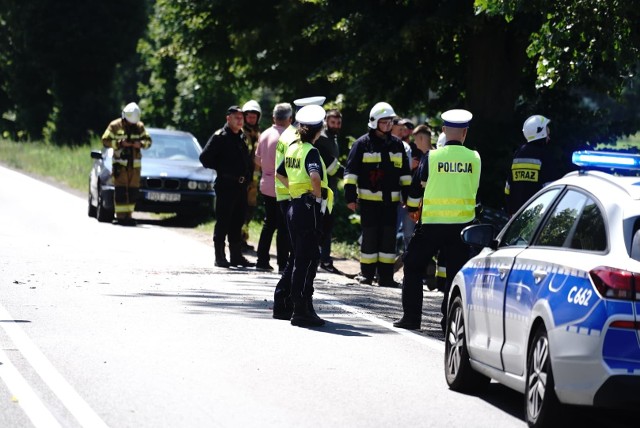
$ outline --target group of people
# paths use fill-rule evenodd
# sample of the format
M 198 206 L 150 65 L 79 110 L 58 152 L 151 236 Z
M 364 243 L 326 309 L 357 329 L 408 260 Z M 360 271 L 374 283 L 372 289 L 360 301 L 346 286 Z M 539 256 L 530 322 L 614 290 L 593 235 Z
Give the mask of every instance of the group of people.
M 448 294 L 454 276 L 469 258 L 470 252 L 460 238 L 461 231 L 475 220 L 481 169 L 480 154 L 464 146 L 472 116 L 468 110 L 456 109 L 442 113 L 443 127 L 435 150 L 432 144 L 432 130 L 426 125 L 415 126 L 411 121 L 399 118 L 390 104 L 382 101 L 374 105 L 368 117 L 368 131 L 352 144 L 344 168 L 340 163 L 338 137 L 342 122 L 340 111 L 323 109 L 325 97 L 310 97 L 294 100 L 296 113 L 290 103 L 276 104 L 272 115 L 273 125 L 261 133 L 258 125 L 261 113 L 260 105 L 252 99 L 241 108 L 235 105 L 227 108 L 225 125 L 212 134 L 200 155 L 202 166 L 216 170 L 216 222 L 213 234 L 216 266 L 225 268 L 236 266 L 271 270 L 269 251 L 274 232 L 276 236 L 277 265 L 281 276 L 274 293 L 273 318 L 289 320 L 297 326 L 320 326 L 325 324 L 313 308 L 313 282 L 319 267 L 334 273 L 340 273 L 331 260 L 332 211 L 338 180 L 344 177 L 344 199 L 349 210 L 360 212 L 362 232 L 359 283 L 372 285 L 375 280 L 381 287 L 398 287 L 393 277 L 396 258 L 396 235 L 401 223 L 404 241 L 402 294 L 403 316 L 393 326 L 408 329 L 419 329 L 421 323 L 425 267 L 435 255 L 447 271 L 442 308 L 442 328 L 446 319 Z M 140 109 L 134 102 L 123 109 L 121 118 L 110 123 L 102 138 L 104 146 L 114 148 L 115 209 L 118 222 L 131 225 L 139 184 L 141 149 L 150 146 L 151 141 L 140 119 Z M 524 122 L 523 133 L 527 141 L 515 153 L 505 188 L 508 213 L 512 214 L 551 178 L 550 160 L 544 146 L 550 140 L 549 119 L 535 114 Z M 261 191 L 265 209 L 265 219 L 258 244 L 256 265 L 244 257 L 243 227 L 252 216 L 251 209 L 258 204 L 252 189 Z M 229 260 L 225 257 L 227 239 L 229 244 Z

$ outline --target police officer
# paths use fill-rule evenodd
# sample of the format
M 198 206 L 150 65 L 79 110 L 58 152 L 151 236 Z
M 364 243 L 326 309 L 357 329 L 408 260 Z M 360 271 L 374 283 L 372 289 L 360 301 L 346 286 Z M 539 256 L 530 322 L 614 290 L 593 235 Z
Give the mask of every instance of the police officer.
M 242 129 L 244 118 L 241 108 L 235 105 L 228 108 L 226 115 L 226 123 L 222 128 L 215 131 L 208 141 L 200 155 L 200 161 L 204 167 L 216 170 L 217 176 L 215 184 L 216 196 L 216 223 L 214 227 L 213 238 L 215 253 L 215 265 L 219 267 L 227 267 L 234 266 L 249 267 L 254 265 L 243 256 L 241 250 L 241 230 L 244 222 L 247 206 L 247 183 L 252 179 L 253 165 Z M 230 258 L 228 262 L 225 253 L 225 242 L 228 236 Z
M 274 293 L 273 318 L 283 320 L 290 320 L 293 312 L 293 304 L 290 296 L 291 292 L 291 282 L 294 264 L 294 253 L 292 249 L 290 252 L 280 279 L 277 284 Z M 284 130 L 277 143 L 274 166 L 276 170 L 281 165 L 284 160 L 287 149 L 292 144 L 300 140 L 300 136 L 298 130 L 298 123 L 296 122 Z M 287 225 L 288 231 L 288 213 L 291 197 L 289 193 L 289 189 L 281 181 L 275 178 L 275 188 L 277 204 Z M 313 96 L 293 100 L 298 112 L 304 107 L 310 105 L 315 105 L 322 106 L 327 97 L 321 96 Z
M 442 307 L 443 318 L 441 324 L 444 332 L 448 295 L 452 278 L 469 258 L 469 250 L 460 237 L 461 230 L 474 220 L 477 191 L 479 186 L 481 161 L 478 153 L 463 146 L 472 114 L 465 110 L 456 109 L 444 112 L 441 116 L 444 122 L 443 131 L 446 135 L 447 141 L 443 147 L 430 151 L 424 156 L 420 166 L 419 179 L 423 187 L 421 221 L 411 239 L 404 257 L 404 276 L 402 290 L 403 317 L 394 323 L 395 327 L 410 329 L 419 329 L 421 324 L 423 295 L 423 275 L 428 262 L 439 250 L 446 258 L 448 275 Z M 409 211 L 417 212 L 419 205 L 419 193 L 415 193 L 413 185 L 408 203 Z
M 411 182 L 411 178 L 408 158 L 401 140 L 391 135 L 392 121 L 396 115 L 391 105 L 385 102 L 379 102 L 372 107 L 369 117 L 369 132 L 355 141 L 349 153 L 345 169 L 344 191 L 347 207 L 354 212 L 359 205 L 361 215 L 362 237 L 360 262 L 361 274 L 357 280 L 362 284 L 371 285 L 377 270 L 379 286 L 398 287 L 392 276 L 396 255 L 396 232 L 399 201 L 404 200 Z
M 140 119 L 141 111 L 137 103 L 128 103 L 122 111 L 121 118 L 115 120 L 110 123 L 102 136 L 103 147 L 114 148 L 113 157 L 112 174 L 115 188 L 114 195 L 114 205 L 117 222 L 122 225 L 135 226 L 135 221 L 132 216 L 139 194 L 141 167 L 141 149 L 148 149 L 152 143 L 151 138 Z
M 505 186 L 506 211 L 511 217 L 524 203 L 547 183 L 551 181 L 556 177 L 552 174 L 552 163 L 547 145 L 550 139 L 549 119 L 541 115 L 532 115 L 524 122 L 522 131 L 527 142 L 516 151 Z
M 333 195 L 328 185 L 326 168 L 317 149 L 313 145 L 320 135 L 326 111 L 319 105 L 309 105 L 302 108 L 296 115 L 297 126 L 300 139 L 288 146 L 284 161 L 277 169 L 278 178 L 288 187 L 291 199 L 288 215 L 289 228 L 294 252 L 294 264 L 291 282 L 291 299 L 294 304 L 291 325 L 302 326 L 322 326 L 326 322 L 317 316 L 313 307 L 312 298 L 314 290 L 313 281 L 316 275 L 320 255 L 319 248 L 319 241 L 322 229 L 323 215 L 327 210 L 331 211 L 333 203 Z

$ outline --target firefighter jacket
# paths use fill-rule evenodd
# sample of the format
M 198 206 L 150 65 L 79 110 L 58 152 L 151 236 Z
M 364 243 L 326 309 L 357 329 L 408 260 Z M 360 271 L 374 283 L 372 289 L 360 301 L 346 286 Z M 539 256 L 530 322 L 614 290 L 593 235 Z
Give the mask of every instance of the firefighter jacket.
M 425 157 L 427 163 L 423 166 L 428 169 L 425 187 L 422 202 L 422 213 L 421 218 L 422 224 L 462 224 L 470 222 L 475 218 L 475 208 L 481 170 L 481 160 L 478 152 L 469 149 L 460 144 L 448 142 L 444 147 L 429 152 Z
M 339 161 L 339 148 L 337 139 L 337 135 L 324 130 L 314 145 L 318 150 L 323 161 L 327 167 L 328 181 L 330 187 L 334 192 L 337 190 L 338 180 L 344 176 L 344 168 Z
M 406 199 L 408 189 L 411 183 L 411 178 L 408 158 L 401 140 L 391 135 L 386 135 L 382 138 L 378 137 L 375 131 L 371 131 L 355 141 L 350 151 L 345 168 L 345 177 L 344 181 L 345 199 L 347 204 L 355 202 L 359 200 L 389 203 L 399 202 Z
M 515 153 L 510 170 L 506 180 L 505 189 L 506 206 L 508 214 L 513 215 L 524 203 L 547 183 L 554 179 L 554 174 L 552 173 L 553 163 L 550 157 L 548 148 L 545 147 L 546 143 L 546 139 L 540 139 L 523 144 Z
M 101 139 L 104 147 L 114 149 L 113 158 L 113 164 L 129 168 L 141 168 L 141 149 L 132 147 L 123 147 L 122 144 L 125 140 L 132 143 L 140 142 L 143 149 L 149 148 L 152 143 L 151 137 L 140 120 L 135 124 L 128 123 L 125 119 L 116 119 L 111 122 L 103 134 Z
M 227 123 L 223 128 L 217 130 L 209 139 L 199 157 L 203 166 L 215 170 L 217 174 L 216 185 L 228 185 L 247 184 L 252 179 L 253 173 L 253 165 L 248 148 L 245 141 L 245 136 L 243 132 L 233 133 Z

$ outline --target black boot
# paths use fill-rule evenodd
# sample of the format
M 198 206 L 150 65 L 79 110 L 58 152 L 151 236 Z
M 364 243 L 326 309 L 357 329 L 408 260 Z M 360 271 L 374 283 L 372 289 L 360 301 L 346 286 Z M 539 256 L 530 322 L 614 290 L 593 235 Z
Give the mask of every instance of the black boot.
M 324 325 L 324 321 L 319 318 L 315 317 L 310 313 L 309 308 L 309 302 L 306 300 L 301 300 L 294 304 L 294 309 L 293 314 L 291 318 L 291 324 L 295 326 L 306 327 L 319 327 Z
M 293 304 L 290 298 L 281 299 L 279 298 L 274 299 L 273 312 L 273 318 L 283 320 L 290 320 L 292 316 L 293 312 Z
M 255 264 L 246 259 L 242 254 L 241 247 L 241 242 L 236 243 L 230 243 L 230 260 L 229 262 L 231 266 L 250 267 L 256 266 Z
M 225 254 L 225 242 L 214 242 L 215 256 L 215 266 L 220 267 L 226 268 L 230 267 L 230 263 L 227 260 Z
M 320 323 L 321 322 L 320 326 L 325 324 L 325 321 L 318 316 L 313 306 L 313 302 L 312 297 L 311 295 L 308 299 L 308 308 L 310 315 Z

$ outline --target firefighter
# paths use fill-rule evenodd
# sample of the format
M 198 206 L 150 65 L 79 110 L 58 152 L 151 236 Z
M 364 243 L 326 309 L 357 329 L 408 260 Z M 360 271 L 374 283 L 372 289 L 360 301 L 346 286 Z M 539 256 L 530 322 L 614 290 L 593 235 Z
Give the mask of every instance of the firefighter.
M 259 104 L 256 100 L 251 100 L 242 105 L 242 110 L 244 118 L 243 132 L 246 138 L 246 142 L 251 156 L 251 162 L 254 162 L 254 158 L 261 132 L 259 125 L 262 112 Z M 249 235 L 249 222 L 253 219 L 257 205 L 258 181 L 258 176 L 259 172 L 254 168 L 252 178 L 248 183 L 247 188 L 247 206 L 246 215 L 242 231 L 242 251 L 252 251 L 255 249 L 248 243 Z
M 371 285 L 377 272 L 379 286 L 390 287 L 398 287 L 393 278 L 393 272 L 396 254 L 396 231 L 398 207 L 401 200 L 406 200 L 406 193 L 411 183 L 411 178 L 408 158 L 401 140 L 391 135 L 392 121 L 396 115 L 392 107 L 387 102 L 378 102 L 371 110 L 368 124 L 369 132 L 355 141 L 349 153 L 345 169 L 344 189 L 347 207 L 354 212 L 359 207 L 361 216 L 362 236 L 360 262 L 361 272 L 357 279 L 361 284 Z
M 547 183 L 553 180 L 555 176 L 552 172 L 553 165 L 547 145 L 550 140 L 549 118 L 539 115 L 532 115 L 524 122 L 522 131 L 526 141 L 515 153 L 505 187 L 505 193 L 507 213 L 511 216 L 532 196 Z
M 422 195 L 422 208 L 419 222 L 404 255 L 404 276 L 402 288 L 403 317 L 394 323 L 395 327 L 410 329 L 420 329 L 422 313 L 424 268 L 438 251 L 446 258 L 447 278 L 441 310 L 443 315 L 441 326 L 444 332 L 446 318 L 448 294 L 453 277 L 469 258 L 469 249 L 460 238 L 461 231 L 475 219 L 475 211 L 477 192 L 479 186 L 481 163 L 479 153 L 463 146 L 472 114 L 466 110 L 456 109 L 442 113 L 443 127 L 447 140 L 443 147 L 428 152 L 421 161 L 419 180 L 424 188 Z M 410 212 L 419 213 L 420 194 L 413 191 L 413 187 L 407 204 Z
M 132 217 L 139 194 L 141 167 L 141 149 L 148 149 L 152 143 L 151 138 L 140 119 L 141 111 L 138 105 L 132 102 L 126 105 L 122 111 L 121 118 L 112 121 L 108 126 L 102 137 L 103 146 L 107 148 L 113 148 L 112 172 L 114 187 L 114 204 L 117 224 L 135 226 L 135 221 Z
M 314 292 L 313 281 L 316 275 L 320 255 L 319 246 L 322 230 L 324 213 L 333 209 L 333 193 L 329 187 L 326 167 L 317 149 L 313 145 L 321 134 L 325 112 L 323 107 L 316 105 L 306 105 L 296 115 L 299 139 L 288 146 L 284 160 L 277 169 L 278 178 L 289 190 L 291 201 L 287 215 L 294 255 L 294 264 L 291 281 L 291 299 L 293 303 L 292 325 L 316 327 L 324 325 L 325 321 L 318 317 L 313 307 L 312 298 Z

